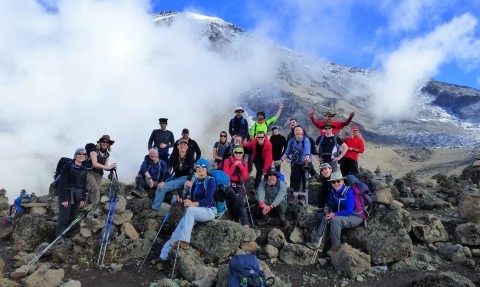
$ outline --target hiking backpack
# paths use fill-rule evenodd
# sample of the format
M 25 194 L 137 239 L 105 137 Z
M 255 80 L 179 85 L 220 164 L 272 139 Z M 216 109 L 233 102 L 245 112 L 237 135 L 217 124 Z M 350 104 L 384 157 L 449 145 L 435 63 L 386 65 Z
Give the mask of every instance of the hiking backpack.
M 229 264 L 229 274 L 228 287 L 236 287 L 243 286 L 241 287 L 259 286 L 266 287 L 274 285 L 272 284 L 267 284 L 267 280 L 274 279 L 271 277 L 267 279 L 265 274 L 259 267 L 259 263 L 256 255 L 250 254 L 241 254 L 233 256 Z
M 350 187 L 345 184 L 345 187 L 341 194 L 342 197 L 345 197 L 347 192 L 349 188 L 351 188 L 353 192 L 355 204 L 355 213 L 359 215 L 363 219 L 365 226 L 367 225 L 366 221 L 369 215 L 370 208 L 373 201 L 371 197 L 372 194 L 367 185 L 357 180 L 352 183 L 354 184 Z
M 339 137 L 335 134 L 333 135 L 334 141 L 334 150 L 336 147 L 336 152 L 333 154 L 335 158 L 336 157 L 341 154 L 340 147 L 340 146 L 337 139 Z M 322 147 L 321 145 L 325 137 L 325 135 L 322 135 L 317 139 L 318 143 L 318 153 L 321 158 L 323 154 L 322 151 Z M 325 153 L 325 155 L 331 154 L 333 153 L 333 149 L 331 153 Z
M 310 142 L 311 146 L 310 151 L 310 157 L 313 153 L 312 152 L 312 146 L 314 151 L 315 150 L 315 146 L 313 142 L 313 146 L 312 144 L 313 140 L 307 136 L 303 135 L 302 143 L 302 147 L 305 148 L 305 139 L 307 138 Z M 300 154 L 299 150 L 295 148 L 291 157 L 292 162 L 296 162 L 298 159 L 300 155 Z M 291 147 L 292 148 L 293 148 L 293 144 L 292 139 L 295 139 L 295 137 L 294 137 L 290 139 L 289 143 Z

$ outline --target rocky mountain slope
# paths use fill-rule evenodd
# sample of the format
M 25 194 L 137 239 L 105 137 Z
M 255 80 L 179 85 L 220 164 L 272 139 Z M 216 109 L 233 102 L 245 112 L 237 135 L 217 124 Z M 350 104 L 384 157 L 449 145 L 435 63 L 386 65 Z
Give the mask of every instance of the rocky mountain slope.
M 297 116 L 298 120 L 314 134 L 315 129 L 311 124 L 306 113 L 312 109 L 317 111 L 317 118 L 321 117 L 325 110 L 332 109 L 337 113 L 339 119 L 345 119 L 351 111 L 355 111 L 354 123 L 362 128 L 364 138 L 375 143 L 384 144 L 399 144 L 424 147 L 446 147 L 472 145 L 479 139 L 480 123 L 480 91 L 470 88 L 435 81 L 431 79 L 419 85 L 417 92 L 415 107 L 408 116 L 408 120 L 377 122 L 368 108 L 372 105 L 368 84 L 382 71 L 340 65 L 318 57 L 304 54 L 270 43 L 264 43 L 272 46 L 271 50 L 279 60 L 276 77 L 259 87 L 250 87 L 237 97 L 236 104 L 243 107 L 249 116 L 255 116 L 256 111 L 264 110 L 269 115 L 275 114 L 278 102 L 283 102 L 286 106 L 277 124 L 288 129 L 287 121 L 289 116 Z M 230 57 L 242 58 L 248 56 L 251 50 L 261 41 L 241 28 L 220 19 L 191 13 L 181 13 L 169 11 L 155 14 L 154 19 L 157 25 L 168 26 L 181 17 L 193 18 L 203 27 L 199 39 L 214 50 Z

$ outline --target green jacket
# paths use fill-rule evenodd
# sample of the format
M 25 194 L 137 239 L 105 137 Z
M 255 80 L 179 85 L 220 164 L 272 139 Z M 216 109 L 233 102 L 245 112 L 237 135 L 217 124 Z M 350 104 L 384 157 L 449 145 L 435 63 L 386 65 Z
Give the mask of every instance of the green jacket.
M 265 181 L 262 181 L 259 186 L 258 189 L 258 198 L 259 202 L 265 202 L 265 204 L 270 205 L 274 205 L 272 206 L 277 207 L 285 198 L 286 192 L 287 194 L 287 189 L 286 184 L 282 181 L 277 181 L 277 183 L 273 186 L 272 187 L 268 185 Z
M 277 121 L 278 117 L 274 116 L 273 117 L 269 119 L 264 121 L 262 124 L 258 124 L 258 122 L 254 122 L 254 123 L 251 128 L 250 134 L 254 139 L 258 133 L 258 132 L 262 131 L 266 133 L 264 134 L 267 134 L 268 128 L 273 122 Z

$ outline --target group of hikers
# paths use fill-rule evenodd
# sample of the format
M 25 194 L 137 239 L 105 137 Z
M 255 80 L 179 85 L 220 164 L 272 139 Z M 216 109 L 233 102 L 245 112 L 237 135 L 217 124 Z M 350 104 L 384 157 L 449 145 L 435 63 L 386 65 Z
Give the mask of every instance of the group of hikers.
M 257 120 L 249 127 L 248 120 L 243 117 L 244 110 L 239 108 L 228 124 L 228 131 L 221 131 L 218 141 L 214 143 L 212 152 L 213 166 L 206 159 L 195 140 L 191 139 L 188 128 L 182 130 L 182 137 L 175 141 L 174 134 L 167 129 L 168 118 L 159 118 L 160 128 L 153 131 L 148 141 L 148 154 L 141 163 L 139 172 L 135 179 L 135 187 L 131 194 L 142 198 L 146 188 L 156 190 L 151 212 L 152 217 L 158 215 L 160 207 L 167 194 L 176 191 L 172 201 L 186 207 L 183 221 L 177 226 L 170 239 L 163 247 L 160 256 L 154 263 L 168 263 L 168 253 L 171 248 L 188 248 L 193 227 L 198 222 L 208 221 L 223 213 L 226 206 L 234 221 L 248 228 L 254 221 L 250 222 L 246 208 L 249 193 L 255 195 L 263 217 L 256 224 L 265 225 L 271 221 L 271 217 L 276 215 L 284 229 L 291 225 L 285 217 L 288 204 L 305 204 L 307 195 L 305 189 L 309 174 L 322 182 L 321 189 L 317 196 L 318 211 L 326 213 L 318 230 L 318 237 L 324 236 L 329 232 L 332 244 L 339 243 L 341 230 L 357 226 L 364 220 L 355 212 L 355 201 L 352 190 L 344 184 L 345 177 L 359 174 L 358 155 L 364 152 L 364 143 L 359 134 L 359 126 L 352 126 L 348 136 L 340 137 L 338 131 L 348 126 L 355 114 L 351 112 L 346 122 L 334 121 L 334 111 L 325 112 L 323 121 L 316 120 L 314 111 L 310 111 L 309 116 L 312 122 L 319 130 L 319 137 L 314 141 L 293 116 L 288 120 L 290 131 L 286 137 L 281 134 L 281 127 L 271 125 L 279 119 L 284 104 L 280 104 L 277 113 L 268 119 L 263 111 L 257 113 Z M 109 153 L 114 142 L 108 135 L 103 135 L 87 153 L 87 148 L 76 148 L 73 160 L 62 167 L 58 190 L 59 212 L 57 235 L 61 234 L 72 221 L 78 208 L 96 203 L 100 198 L 100 186 L 104 171 L 116 170 L 117 164 L 109 164 Z M 211 174 L 220 169 L 228 176 L 229 182 L 221 189 Z M 291 168 L 289 191 L 281 171 L 281 164 L 286 161 Z M 245 182 L 255 166 L 254 190 L 247 192 Z M 324 249 L 318 243 L 318 238 L 306 245 L 313 249 Z M 318 174 L 314 166 L 314 157 L 320 164 Z

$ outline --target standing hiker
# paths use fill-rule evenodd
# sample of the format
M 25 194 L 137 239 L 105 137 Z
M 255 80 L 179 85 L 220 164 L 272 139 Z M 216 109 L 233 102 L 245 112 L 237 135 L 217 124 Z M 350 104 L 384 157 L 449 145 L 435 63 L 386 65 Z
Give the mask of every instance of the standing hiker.
M 250 134 L 252 138 L 255 138 L 260 131 L 264 132 L 264 134 L 267 134 L 268 128 L 273 122 L 277 121 L 280 116 L 282 110 L 284 106 L 282 103 L 279 103 L 279 108 L 276 114 L 271 118 L 267 120 L 266 121 L 265 111 L 257 112 L 257 122 L 254 122 L 251 129 Z
M 137 176 L 135 180 L 136 184 L 135 189 L 131 191 L 131 195 L 141 198 L 141 193 L 143 193 L 145 187 L 152 189 L 156 189 L 160 188 L 160 183 L 164 181 L 165 174 L 167 170 L 167 164 L 163 160 L 159 160 L 158 155 L 158 150 L 154 147 L 152 147 L 149 152 L 149 155 L 145 156 L 144 160 L 141 165 Z
M 347 145 L 335 134 L 333 134 L 334 126 L 328 123 L 321 127 L 325 131 L 325 135 L 321 136 L 317 139 L 316 144 L 318 147 L 318 155 L 315 155 L 317 159 L 320 163 L 329 163 L 332 168 L 333 172 L 336 172 L 338 168 L 337 164 L 339 160 L 343 158 L 348 149 Z
M 201 151 L 196 141 L 190 138 L 189 135 L 189 130 L 186 128 L 185 127 L 182 131 L 182 135 L 181 139 L 183 139 L 187 140 L 188 144 L 188 147 L 187 152 L 194 153 L 195 157 L 195 160 L 197 160 L 201 158 Z M 174 151 L 178 151 L 178 143 L 180 139 L 176 141 L 174 147 Z
M 233 144 L 233 139 L 235 135 L 239 135 L 243 138 L 241 139 L 249 141 L 250 137 L 248 131 L 248 122 L 243 116 L 244 110 L 240 108 L 236 110 L 235 111 L 236 116 L 230 120 L 229 125 L 229 130 L 228 128 L 229 133 L 232 138 L 232 142 Z
M 278 162 L 278 165 L 276 162 L 280 160 L 287 147 L 287 141 L 285 137 L 284 136 L 280 134 L 278 127 L 273 127 L 272 130 L 272 136 L 270 137 L 270 141 L 272 144 L 272 158 L 275 163 L 275 167 L 278 172 L 280 172 L 281 166 Z
M 351 129 L 351 135 L 347 137 L 342 138 L 348 148 L 348 150 L 345 155 L 343 161 L 341 165 L 341 171 L 343 175 L 352 175 L 356 176 L 359 172 L 358 163 L 358 155 L 364 152 L 364 143 L 363 139 L 359 135 L 359 130 L 358 126 L 353 126 Z
M 287 209 L 287 205 L 285 201 L 285 196 L 287 192 L 287 188 L 284 182 L 279 180 L 279 177 L 274 167 L 269 167 L 266 173 L 266 180 L 261 182 L 258 189 L 258 196 L 259 206 L 262 211 L 262 218 L 257 224 L 261 226 L 269 223 L 271 219 L 270 215 L 277 214 L 279 218 L 281 225 L 285 228 L 289 227 L 290 223 L 286 220 L 285 215 Z
M 250 142 L 242 144 L 244 148 L 247 148 L 252 150 L 251 158 L 254 165 L 256 169 L 256 173 L 254 187 L 255 191 L 257 189 L 262 179 L 262 175 L 265 173 L 272 162 L 272 145 L 267 136 L 266 138 L 265 132 L 261 131 L 257 133 L 257 137 Z
M 177 144 L 178 152 L 173 152 L 169 159 L 168 168 L 164 178 L 158 185 L 154 201 L 152 205 L 153 215 L 158 212 L 166 194 L 178 190 L 182 190 L 186 187 L 191 187 L 194 179 L 194 163 L 195 163 L 193 154 L 187 152 L 188 146 L 188 142 L 184 139 L 180 139 Z M 174 176 L 169 180 L 168 180 L 171 175 L 172 169 Z
M 294 129 L 295 136 L 288 142 L 286 151 L 282 157 L 281 162 L 288 158 L 291 163 L 291 168 L 290 185 L 293 190 L 293 195 L 290 195 L 290 203 L 294 203 L 298 199 L 298 195 L 302 195 L 301 196 L 300 202 L 304 204 L 306 201 L 306 193 L 304 192 L 299 193 L 301 181 L 305 185 L 305 165 L 308 169 L 308 164 L 311 160 L 310 153 L 310 143 L 309 139 L 303 136 L 303 130 L 301 126 L 296 126 Z
M 248 217 L 245 208 L 245 201 L 244 197 L 245 189 L 244 180 L 248 178 L 248 169 L 247 162 L 243 158 L 244 150 L 241 144 L 236 144 L 233 148 L 232 156 L 224 161 L 223 170 L 230 178 L 229 186 L 226 189 L 227 197 L 226 199 L 227 207 L 234 221 L 237 222 L 244 226 L 249 227 Z M 230 189 L 234 191 L 229 193 Z M 233 196 L 229 196 L 230 193 Z
M 295 137 L 294 131 L 295 127 L 299 125 L 296 117 L 293 117 L 289 119 L 289 125 L 291 129 L 291 131 L 287 136 L 287 143 L 291 138 Z M 313 140 L 307 133 L 304 128 L 303 130 L 303 136 L 304 136 L 310 140 L 310 146 L 311 150 L 310 151 L 312 160 L 317 153 L 314 141 Z M 313 164 L 313 160 L 309 162 L 309 171 L 310 175 L 314 177 L 318 180 L 320 178 L 319 174 L 316 171 Z
M 168 162 L 168 158 L 170 154 L 169 149 L 173 147 L 175 142 L 173 133 L 167 129 L 168 119 L 166 118 L 159 118 L 160 129 L 153 130 L 149 139 L 148 144 L 148 151 L 152 147 L 156 147 L 159 152 L 159 159 L 164 160 L 162 161 Z
M 92 168 L 87 171 L 87 186 L 89 191 L 88 196 L 87 204 L 91 204 L 95 203 L 100 200 L 100 188 L 102 181 L 104 170 L 108 171 L 117 168 L 116 162 L 110 165 L 108 165 L 111 147 L 114 143 L 114 141 L 110 139 L 110 135 L 104 135 L 97 141 L 97 145 L 93 147 L 90 151 L 89 158 L 89 165 L 91 164 Z
M 211 177 L 207 177 L 207 171 L 208 163 L 206 159 L 202 158 L 197 161 L 195 166 L 197 178 L 192 186 L 190 190 L 190 199 L 183 199 L 178 196 L 175 196 L 175 200 L 179 203 L 183 203 L 186 208 L 185 214 L 183 219 L 183 224 L 178 224 L 170 239 L 165 244 L 162 248 L 159 258 L 154 261 L 154 263 L 170 264 L 168 257 L 169 251 L 173 248 L 177 248 L 178 243 L 180 248 L 185 249 L 189 248 L 189 245 L 193 228 L 197 222 L 205 222 L 215 219 L 215 214 L 211 208 L 214 204 L 214 195 L 216 188 L 216 181 Z
M 231 145 L 228 141 L 227 134 L 224 130 L 220 133 L 220 137 L 218 141 L 214 144 L 213 148 L 213 152 L 212 152 L 214 160 L 214 166 L 219 169 L 223 169 L 223 165 L 219 164 L 222 163 L 222 158 L 225 152 L 229 149 L 230 149 Z
M 344 122 L 334 121 L 335 114 L 333 111 L 329 110 L 324 114 L 325 120 L 326 121 L 317 121 L 315 118 L 314 112 L 312 109 L 309 113 L 310 118 L 312 122 L 316 127 L 320 129 L 320 135 L 325 135 L 325 132 L 322 127 L 328 123 L 331 125 L 336 127 L 336 130 L 332 132 L 334 133 L 332 134 L 336 134 L 342 129 L 350 123 L 355 114 L 354 112 L 351 112 L 348 119 Z
M 352 189 L 345 186 L 344 183 L 344 178 L 341 172 L 333 172 L 329 180 L 333 187 L 330 191 L 329 210 L 325 217 L 322 220 L 317 230 L 317 234 L 313 237 L 311 242 L 307 242 L 306 246 L 314 250 L 317 249 L 317 244 L 321 236 L 327 235 L 329 232 L 331 244 L 333 246 L 341 243 L 340 238 L 342 229 L 349 228 L 353 228 L 360 225 L 364 220 L 355 211 L 355 202 L 354 193 Z M 318 249 L 323 252 L 325 241 L 324 239 Z M 330 224 L 328 228 L 325 228 L 326 223 Z M 323 230 L 325 230 L 325 234 L 321 234 Z
M 59 181 L 58 192 L 58 211 L 59 211 L 56 230 L 56 235 L 57 237 L 62 234 L 65 230 L 75 218 L 78 209 L 84 207 L 86 198 L 86 193 L 87 171 L 84 162 L 86 160 L 87 152 L 84 147 L 75 149 L 74 160 L 67 163 L 62 167 L 61 174 Z

